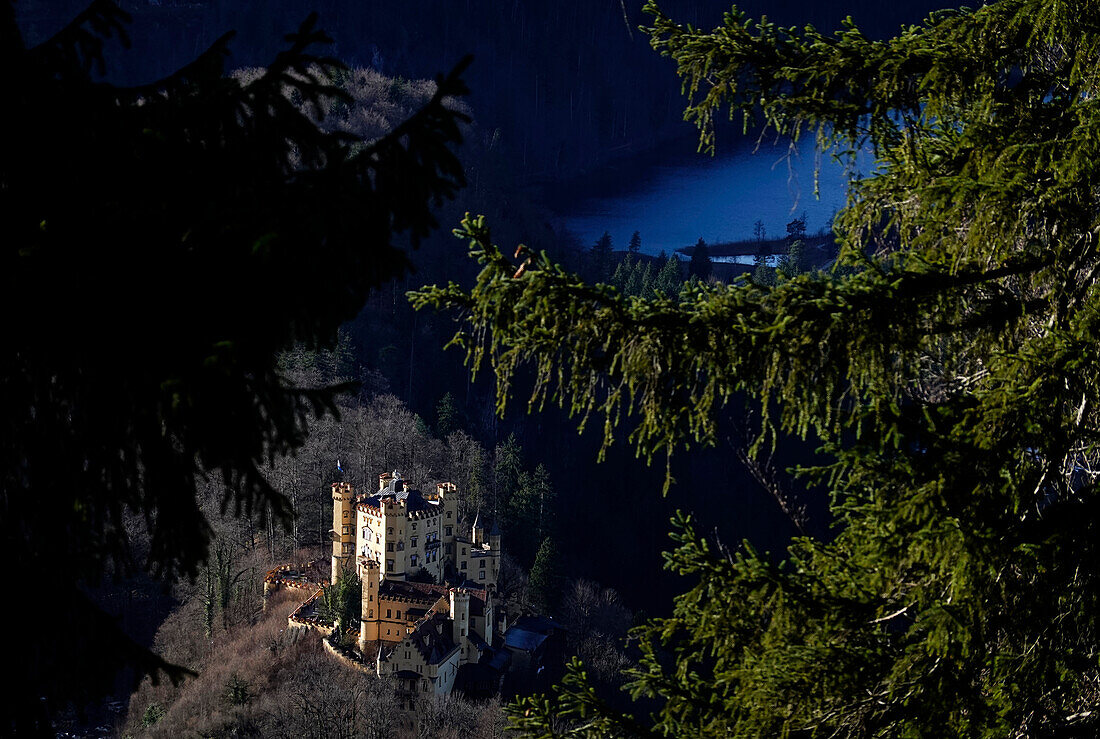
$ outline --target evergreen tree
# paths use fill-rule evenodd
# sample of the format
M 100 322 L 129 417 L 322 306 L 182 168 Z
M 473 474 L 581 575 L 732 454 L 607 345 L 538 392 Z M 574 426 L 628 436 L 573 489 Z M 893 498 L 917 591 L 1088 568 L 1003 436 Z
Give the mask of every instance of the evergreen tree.
M 788 247 L 787 253 L 781 260 L 778 268 L 778 272 L 788 278 L 793 277 L 805 271 L 805 244 L 803 240 L 799 239 L 790 243 Z
M 735 10 L 713 34 L 674 22 L 649 2 L 652 44 L 675 61 L 691 96 L 686 116 L 701 127 L 703 148 L 713 148 L 717 114 L 758 115 L 781 135 L 815 132 L 820 145 L 850 152 L 869 142 L 877 161 L 834 224 L 841 249 L 837 270 L 799 274 L 772 287 L 753 283 L 686 289 L 678 302 L 629 300 L 582 282 L 534 253 L 521 280 L 480 219 L 468 219 L 460 230 L 485 268 L 476 295 L 452 286 L 421 291 L 417 303 L 460 308 L 474 329 L 460 335 L 473 364 L 489 356 L 506 395 L 521 364 L 536 365 L 533 407 L 550 397 L 585 418 L 604 416 L 608 444 L 630 423 L 629 439 L 646 459 L 686 445 L 717 443 L 720 410 L 741 391 L 752 395 L 763 423 L 751 453 L 790 434 L 819 439 L 828 461 L 801 474 L 828 488 L 835 528 L 827 539 L 797 536 L 779 562 L 746 546 L 731 552 L 678 516 L 668 566 L 691 579 L 669 618 L 656 619 L 634 631 L 642 655 L 626 686 L 633 697 L 648 699 L 635 718 L 606 706 L 575 666 L 554 700 L 534 697 L 511 712 L 516 727 L 541 735 L 952 737 L 1097 736 L 1097 647 L 1100 592 L 1096 533 L 1100 525 L 1096 444 L 1100 434 L 1100 259 L 1094 232 L 1100 207 L 1100 116 L 1094 103 L 1100 82 L 1100 7 L 1093 3 L 1004 0 L 971 10 L 943 11 L 887 42 L 870 42 L 849 23 L 834 37 L 751 21 Z
M 494 455 L 493 466 L 493 498 L 491 502 L 494 518 L 499 522 L 507 515 L 511 507 L 511 500 L 519 485 L 519 480 L 523 471 L 522 448 L 513 432 L 506 439 L 503 443 L 497 445 Z
M 754 256 L 754 268 L 752 274 L 752 280 L 755 284 L 763 286 L 773 286 L 776 282 L 776 269 L 767 264 L 768 255 L 761 252 Z
M 548 537 L 541 541 L 528 580 L 528 591 L 532 606 L 539 614 L 554 615 L 561 600 L 565 578 L 561 573 L 560 554 L 552 538 Z
M 509 510 L 506 519 L 507 527 L 503 532 L 509 544 L 509 549 L 524 567 L 531 567 L 536 555 L 536 545 L 553 533 L 555 495 L 548 472 L 544 465 L 539 464 L 533 473 L 525 471 L 518 478 L 516 491 L 509 504 Z
M 241 706 L 246 705 L 252 701 L 253 697 L 251 692 L 249 683 L 234 672 L 226 683 L 223 699 L 227 706 Z
M 362 602 L 362 581 L 354 571 L 348 570 L 338 573 L 336 582 L 324 587 L 321 596 L 317 602 L 317 613 L 319 617 L 335 625 L 334 633 L 338 637 L 352 624 L 360 619 Z
M 452 433 L 460 429 L 462 425 L 460 411 L 451 392 L 447 391 L 441 397 L 436 407 L 437 423 L 437 437 L 446 438 Z
M 804 213 L 800 218 L 795 219 L 788 223 L 786 228 L 787 234 L 786 238 L 787 252 L 780 261 L 777 272 L 785 277 L 790 278 L 806 270 L 805 259 L 806 217 Z
M 149 704 L 143 714 L 141 722 L 142 728 L 149 728 L 156 724 L 161 719 L 165 716 L 166 711 L 160 703 L 154 701 Z
M 637 255 L 640 253 L 641 239 L 639 231 L 634 231 L 631 237 L 628 246 L 629 253 L 633 255 Z
M 680 261 L 674 256 L 669 256 L 654 279 L 653 288 L 654 292 L 664 297 L 673 298 L 679 295 L 684 282 Z
M 651 297 L 654 281 L 654 277 L 651 263 L 647 261 L 646 262 L 637 264 L 634 269 L 627 285 L 626 294 L 634 296 Z
M 711 276 L 713 268 L 708 249 L 704 240 L 700 237 L 694 248 L 689 264 L 689 275 L 704 281 Z
M 606 230 L 591 248 L 591 260 L 593 277 L 596 282 L 607 282 L 612 274 L 611 268 L 613 255 L 612 238 Z
M 609 282 L 621 291 L 628 294 L 628 284 L 629 284 L 635 269 L 635 260 L 633 255 L 628 253 L 618 264 Z
M 409 120 L 368 144 L 324 126 L 322 113 L 349 96 L 332 82 L 342 65 L 312 51 L 326 39 L 310 19 L 287 39 L 287 49 L 247 82 L 223 74 L 228 34 L 183 70 L 142 87 L 122 88 L 101 80 L 106 38 L 125 36 L 128 16 L 113 3 L 98 1 L 37 48 L 24 45 L 11 1 L 0 2 L 0 72 L 6 111 L 0 123 L 1 300 L 9 320 L 0 357 L 0 499 L 3 503 L 2 561 L 28 583 L 46 583 L 34 627 L 10 642 L 8 655 L 21 674 L 0 700 L 0 733 L 50 731 L 42 710 L 114 685 L 115 671 L 126 665 L 144 673 L 165 669 L 174 680 L 184 674 L 129 639 L 86 593 L 108 572 L 123 575 L 145 567 L 167 579 L 199 576 L 213 535 L 196 495 L 210 477 L 224 487 L 223 506 L 232 512 L 290 522 L 289 500 L 268 483 L 260 468 L 303 445 L 309 420 L 335 412 L 336 388 L 308 391 L 285 381 L 275 361 L 280 351 L 302 344 L 308 349 L 337 347 L 337 327 L 357 314 L 371 288 L 405 272 L 409 262 L 403 245 L 417 243 L 436 225 L 431 208 L 463 185 L 463 167 L 451 151 L 466 118 L 451 101 L 466 90 L 456 73 L 440 79 L 437 94 Z M 145 524 L 148 547 L 135 562 L 131 526 Z

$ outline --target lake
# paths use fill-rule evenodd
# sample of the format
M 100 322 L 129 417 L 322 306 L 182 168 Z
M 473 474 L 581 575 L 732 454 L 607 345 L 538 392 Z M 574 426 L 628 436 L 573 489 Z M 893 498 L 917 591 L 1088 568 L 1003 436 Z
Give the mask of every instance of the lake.
M 558 190 L 549 201 L 558 215 L 555 225 L 573 232 L 584 246 L 592 245 L 605 231 L 610 232 L 615 249 L 625 249 L 634 230 L 640 232 L 644 253 L 656 254 L 695 244 L 701 236 L 708 244 L 753 238 L 754 222 L 762 220 L 769 237 L 785 235 L 787 223 L 805 213 L 809 233 L 829 228 L 835 213 L 845 205 L 848 179 L 842 166 L 826 155 L 820 155 L 809 140 L 794 145 L 788 140 L 766 142 L 757 147 L 754 137 L 736 140 L 728 152 L 714 157 L 694 152 L 695 140 L 677 143 L 657 154 L 613 165 L 591 174 L 585 187 L 576 182 Z M 814 166 L 820 166 L 819 197 L 814 196 Z

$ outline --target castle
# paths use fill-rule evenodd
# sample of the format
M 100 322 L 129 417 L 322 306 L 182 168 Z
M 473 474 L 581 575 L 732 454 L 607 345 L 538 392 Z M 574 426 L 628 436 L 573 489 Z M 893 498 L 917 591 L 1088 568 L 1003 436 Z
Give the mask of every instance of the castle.
M 354 571 L 362 581 L 362 608 L 358 644 L 361 655 L 374 654 L 376 671 L 392 673 L 407 696 L 448 695 L 465 666 L 484 665 L 494 658 L 493 642 L 502 634 L 494 599 L 500 569 L 501 539 L 495 527 L 488 535 L 475 519 L 470 538 L 458 533 L 458 493 L 453 483 L 440 483 L 430 495 L 410 488 L 397 472 L 380 474 L 377 492 L 358 495 L 349 483 L 333 483 L 332 580 L 341 572 Z

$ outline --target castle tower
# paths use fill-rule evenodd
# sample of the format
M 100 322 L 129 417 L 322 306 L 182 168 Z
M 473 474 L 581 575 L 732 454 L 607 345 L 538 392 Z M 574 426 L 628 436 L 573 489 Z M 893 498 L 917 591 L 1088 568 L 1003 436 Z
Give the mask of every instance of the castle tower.
M 382 575 L 383 579 L 398 580 L 405 580 L 407 559 L 404 547 L 406 518 L 407 511 L 405 501 L 389 495 L 382 497 L 380 503 L 383 557 L 384 557 Z M 394 481 L 395 487 L 401 483 L 399 479 Z
M 498 525 L 494 521 L 494 523 L 490 531 L 488 541 L 490 550 L 494 552 L 499 556 L 501 548 L 501 533 Z
M 470 657 L 469 651 L 471 642 L 466 638 L 470 632 L 470 596 L 467 591 L 457 588 L 453 588 L 449 590 L 451 618 L 453 622 L 453 640 L 462 648 L 463 662 L 470 662 Z
M 358 645 L 361 653 L 366 654 L 367 645 L 379 639 L 379 622 L 380 614 L 378 597 L 380 580 L 379 563 L 363 557 L 360 561 L 360 575 L 362 583 L 361 627 Z
M 332 484 L 333 510 L 333 526 L 330 532 L 332 543 L 332 582 L 336 581 L 340 572 L 350 567 L 355 555 L 355 531 L 356 521 L 354 507 L 355 491 L 350 483 L 338 482 Z
M 485 618 L 484 639 L 491 646 L 494 642 L 495 610 L 494 587 L 487 590 L 485 602 L 485 610 L 484 614 Z

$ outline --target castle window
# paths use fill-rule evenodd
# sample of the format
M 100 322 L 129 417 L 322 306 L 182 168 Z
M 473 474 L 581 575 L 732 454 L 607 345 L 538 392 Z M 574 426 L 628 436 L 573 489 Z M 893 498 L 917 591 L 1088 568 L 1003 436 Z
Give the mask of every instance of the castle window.
M 376 537 L 376 543 L 380 543 L 380 538 L 377 534 Z
M 401 611 L 399 610 L 397 611 L 396 612 L 396 619 L 400 620 L 401 618 Z
M 394 550 L 394 544 L 393 542 L 389 542 L 386 546 L 386 550 L 389 552 L 393 552 Z
M 392 535 L 393 533 L 393 527 L 391 526 L 392 527 L 387 527 L 387 533 L 388 535 Z
M 483 569 L 479 574 L 479 579 L 482 580 L 486 579 L 486 573 Z
M 466 547 L 462 547 L 461 549 L 461 553 L 464 557 L 467 553 L 467 551 Z
M 387 568 L 387 572 L 392 572 L 394 569 L 394 560 L 390 559 L 387 559 L 386 562 Z
M 451 518 L 452 516 L 452 511 L 447 510 L 447 518 Z
M 405 547 L 405 546 L 403 541 L 399 541 L 397 544 L 397 550 L 399 551 L 403 551 Z
M 373 609 L 369 609 L 368 612 L 368 618 L 373 618 Z
M 445 532 L 447 537 L 451 537 L 453 534 L 453 527 L 449 525 L 446 528 Z
M 415 567 L 416 565 L 417 567 L 417 556 L 418 555 L 414 554 L 410 556 L 410 565 Z
M 463 559 L 460 563 L 460 569 L 462 570 L 466 570 L 467 568 L 467 561 Z
M 348 510 L 344 510 L 343 513 L 343 518 L 345 518 L 345 519 L 349 517 L 349 512 Z
M 346 524 L 342 526 L 342 535 L 350 535 L 351 533 L 351 526 L 348 524 Z
M 387 615 L 387 619 L 392 618 L 392 609 L 387 609 L 386 613 Z
M 414 522 L 412 524 L 412 530 L 414 530 L 414 532 L 417 528 L 417 524 L 418 523 Z
M 486 566 L 486 561 L 485 559 L 481 559 L 480 562 L 480 568 L 484 569 Z
M 343 542 L 342 545 L 342 554 L 352 554 L 354 550 L 354 544 L 350 542 Z
M 412 537 L 411 539 L 410 547 L 415 548 L 417 547 L 417 541 L 418 537 Z

